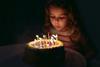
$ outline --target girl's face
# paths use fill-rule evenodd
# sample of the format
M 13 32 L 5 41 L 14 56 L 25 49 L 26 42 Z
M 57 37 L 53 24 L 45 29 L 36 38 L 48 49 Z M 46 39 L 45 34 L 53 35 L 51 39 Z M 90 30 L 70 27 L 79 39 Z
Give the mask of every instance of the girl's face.
M 53 27 L 58 31 L 65 31 L 66 29 L 67 24 L 68 20 L 68 16 L 65 14 L 65 10 L 61 8 L 55 7 L 50 7 L 49 10 L 50 16 L 49 14 L 50 18 L 50 21 Z

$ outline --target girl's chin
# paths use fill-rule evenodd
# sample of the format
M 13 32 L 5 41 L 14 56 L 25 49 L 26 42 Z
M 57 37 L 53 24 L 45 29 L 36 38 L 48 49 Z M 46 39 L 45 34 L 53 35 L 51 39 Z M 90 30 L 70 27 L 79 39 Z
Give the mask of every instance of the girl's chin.
M 64 32 L 65 30 L 60 28 L 56 28 L 56 30 L 60 32 Z
M 61 29 L 57 28 L 59 29 L 55 29 L 60 32 L 61 31 L 63 30 Z

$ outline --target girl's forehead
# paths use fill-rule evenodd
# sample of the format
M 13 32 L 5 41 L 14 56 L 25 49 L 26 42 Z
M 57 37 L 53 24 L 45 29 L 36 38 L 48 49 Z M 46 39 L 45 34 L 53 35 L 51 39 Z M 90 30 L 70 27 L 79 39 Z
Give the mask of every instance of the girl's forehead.
M 49 13 L 52 15 L 64 15 L 68 12 L 66 10 L 60 7 L 56 7 L 52 6 L 49 8 Z
M 55 15 L 55 14 L 60 15 L 62 15 L 66 13 L 66 12 L 63 8 L 55 7 L 50 7 L 49 9 L 49 13 Z

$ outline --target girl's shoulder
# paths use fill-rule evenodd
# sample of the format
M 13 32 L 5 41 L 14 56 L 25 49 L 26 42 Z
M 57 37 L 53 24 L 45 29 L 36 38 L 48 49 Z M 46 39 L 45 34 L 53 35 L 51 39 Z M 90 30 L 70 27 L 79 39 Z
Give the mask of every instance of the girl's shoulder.
M 73 32 L 70 36 L 73 41 L 78 41 L 81 36 L 80 30 L 76 27 L 73 27 Z
M 80 42 L 82 44 L 86 44 L 87 42 L 87 37 L 81 32 L 79 28 L 75 27 L 77 28 L 74 28 L 74 31 L 72 35 L 71 36 L 72 40 L 76 42 Z

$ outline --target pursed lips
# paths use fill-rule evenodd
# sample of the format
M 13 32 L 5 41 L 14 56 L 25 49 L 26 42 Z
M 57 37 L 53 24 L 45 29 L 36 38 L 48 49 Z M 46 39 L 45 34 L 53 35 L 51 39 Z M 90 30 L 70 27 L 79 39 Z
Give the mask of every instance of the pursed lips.
M 60 28 L 60 26 L 56 26 L 56 28 Z

